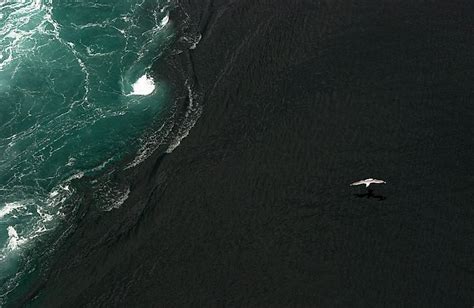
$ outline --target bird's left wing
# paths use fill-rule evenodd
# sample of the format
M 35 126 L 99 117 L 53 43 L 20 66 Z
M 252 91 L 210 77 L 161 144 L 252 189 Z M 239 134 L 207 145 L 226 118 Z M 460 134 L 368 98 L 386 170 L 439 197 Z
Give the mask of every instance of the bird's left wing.
M 365 184 L 364 180 L 359 180 L 361 181 L 357 181 L 350 184 L 350 186 L 360 185 Z

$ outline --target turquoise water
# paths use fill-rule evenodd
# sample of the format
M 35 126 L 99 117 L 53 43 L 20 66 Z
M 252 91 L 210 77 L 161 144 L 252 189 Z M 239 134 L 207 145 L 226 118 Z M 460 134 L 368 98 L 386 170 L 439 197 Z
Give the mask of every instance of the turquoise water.
M 74 179 L 97 174 L 126 155 L 134 154 L 144 146 L 142 137 L 164 109 L 166 98 L 166 86 L 163 81 L 153 79 L 150 75 L 150 67 L 170 40 L 172 31 L 168 16 L 171 4 L 167 1 L 147 0 L 132 1 L 126 0 L 0 1 L 0 284 L 3 298 L 20 283 L 27 270 L 25 260 L 35 257 L 27 254 L 39 241 L 43 241 L 63 221 L 68 203 L 75 191 Z M 119 201 L 127 196 L 118 196 Z

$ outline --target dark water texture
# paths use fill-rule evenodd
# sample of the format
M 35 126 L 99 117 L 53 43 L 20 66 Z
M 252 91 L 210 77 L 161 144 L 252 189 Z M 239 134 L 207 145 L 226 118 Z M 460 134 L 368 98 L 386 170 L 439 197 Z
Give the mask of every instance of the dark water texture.
M 196 49 L 169 58 L 168 68 L 190 63 L 203 94 L 204 112 L 189 136 L 171 155 L 156 155 L 137 168 L 129 200 L 119 209 L 103 215 L 89 209 L 66 247 L 57 255 L 55 265 L 36 302 L 46 306 L 222 306 L 374 306 L 471 307 L 474 303 L 474 253 L 473 163 L 474 129 L 472 31 L 474 6 L 471 1 L 275 1 L 180 1 L 204 36 Z M 358 198 L 367 191 L 348 186 L 350 182 L 368 177 L 383 178 L 388 185 L 374 188 L 374 194 L 385 198 Z

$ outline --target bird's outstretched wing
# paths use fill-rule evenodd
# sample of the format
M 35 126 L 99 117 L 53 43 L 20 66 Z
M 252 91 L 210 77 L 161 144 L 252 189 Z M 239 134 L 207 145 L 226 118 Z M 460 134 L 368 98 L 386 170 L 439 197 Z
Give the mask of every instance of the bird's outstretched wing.
M 357 181 L 350 184 L 350 186 L 353 186 L 366 184 L 365 180 L 359 180 L 361 181 Z
M 383 184 L 387 183 L 385 181 L 371 178 L 369 178 L 367 179 L 358 181 L 351 184 L 349 185 L 351 186 L 362 185 L 366 185 L 367 188 L 370 184 Z

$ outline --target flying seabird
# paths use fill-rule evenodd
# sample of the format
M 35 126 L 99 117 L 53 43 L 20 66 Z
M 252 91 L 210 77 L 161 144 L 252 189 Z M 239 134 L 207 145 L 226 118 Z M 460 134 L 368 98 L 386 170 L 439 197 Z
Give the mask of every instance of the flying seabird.
M 367 179 L 358 181 L 351 184 L 349 185 L 352 186 L 361 185 L 363 184 L 367 187 L 365 188 L 369 187 L 370 184 L 386 184 L 386 181 L 370 178 Z

